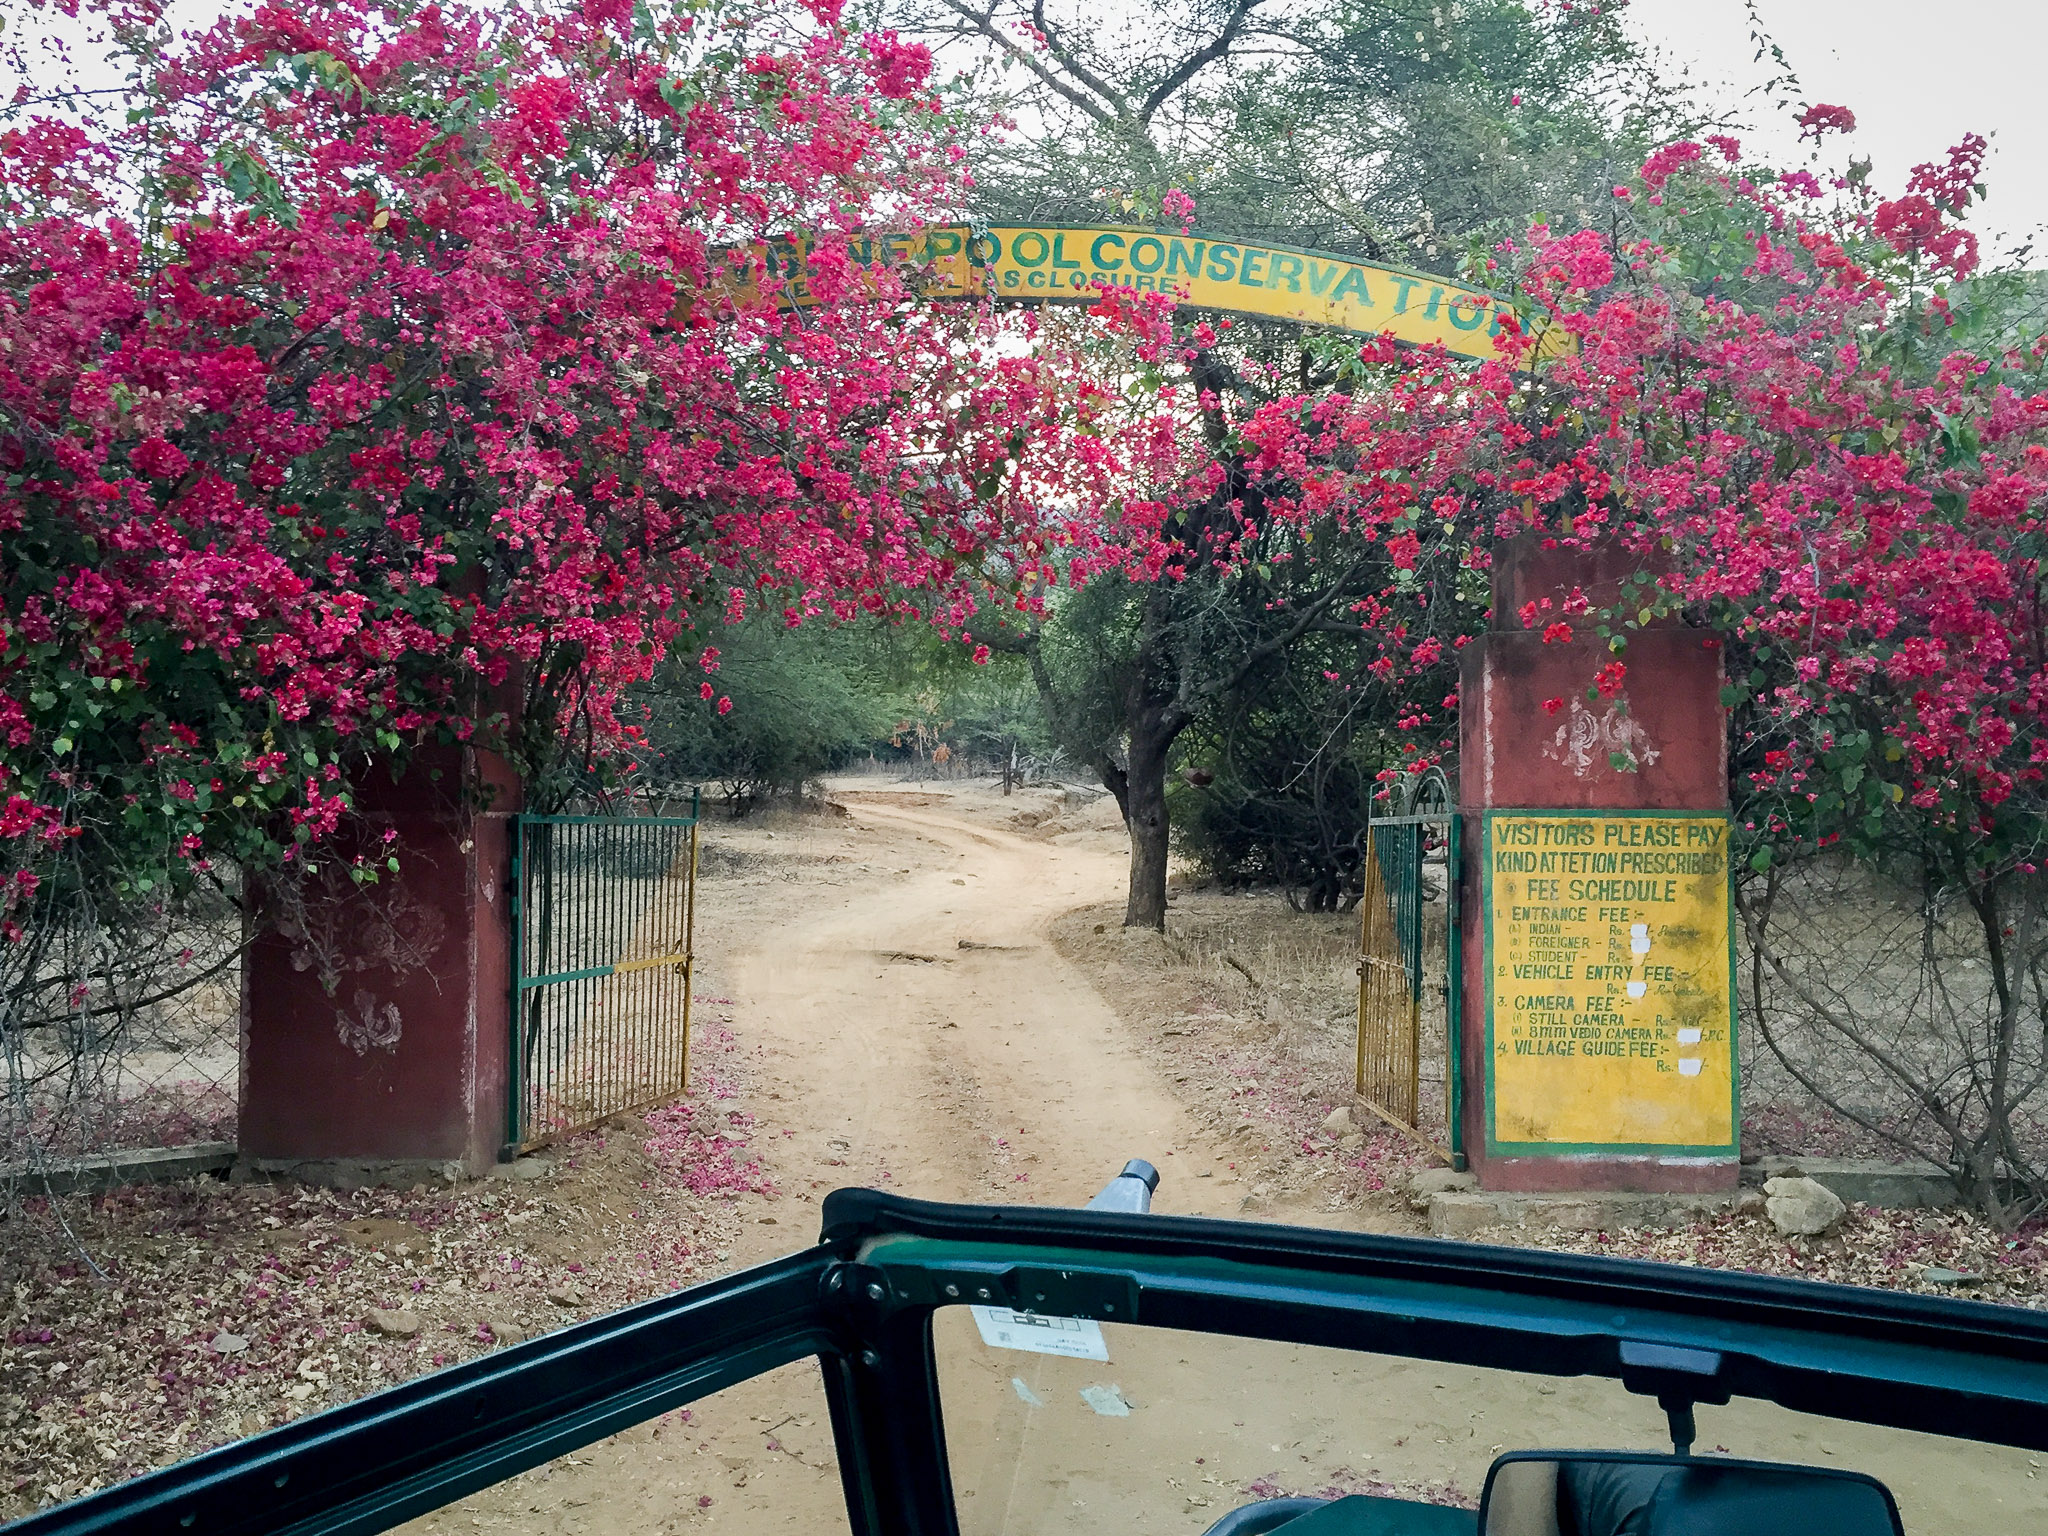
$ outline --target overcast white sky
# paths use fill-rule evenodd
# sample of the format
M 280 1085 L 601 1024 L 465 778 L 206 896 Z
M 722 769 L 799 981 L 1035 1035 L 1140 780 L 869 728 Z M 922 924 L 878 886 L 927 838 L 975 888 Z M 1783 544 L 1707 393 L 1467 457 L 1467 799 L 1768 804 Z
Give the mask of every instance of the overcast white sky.
M 1757 0 L 1760 17 L 1801 79 L 1804 100 L 1848 106 L 1857 114 L 1858 130 L 1845 144 L 1850 154 L 1872 158 L 1874 180 L 1882 190 L 1897 191 L 1913 164 L 1938 158 L 1967 132 L 1985 133 L 1992 145 L 1985 180 L 1990 195 L 1970 220 L 1991 245 L 2012 249 L 2048 222 L 2048 94 L 2040 83 L 2044 45 L 2048 45 L 2048 0 Z M 1776 66 L 1754 63 L 1744 0 L 1630 0 L 1627 16 L 1638 34 L 1714 86 L 1714 99 L 1736 102 Z M 1798 163 L 1795 129 L 1767 123 L 1768 109 L 1758 97 L 1751 102 L 1757 148 L 1780 163 Z
M 2009 250 L 2048 227 L 2048 90 L 2039 83 L 2048 49 L 2048 0 L 1756 0 L 1759 16 L 1800 78 L 1803 101 L 1847 105 L 1857 114 L 1859 129 L 1850 139 L 1833 141 L 1831 162 L 1867 155 L 1879 189 L 1896 192 L 1913 164 L 1936 158 L 1968 131 L 1986 133 L 1992 144 L 1986 178 L 1990 196 L 1970 221 L 1991 248 Z M 1775 67 L 1755 62 L 1744 0 L 1625 0 L 1629 24 L 1673 63 L 1690 67 L 1712 98 L 1746 114 L 1759 156 L 1785 166 L 1803 163 L 1796 130 L 1753 92 Z M 212 15 L 218 0 L 184 0 L 177 12 Z M 2048 238 L 2042 239 L 2032 262 L 2047 265 Z M 88 49 L 81 75 L 100 73 Z

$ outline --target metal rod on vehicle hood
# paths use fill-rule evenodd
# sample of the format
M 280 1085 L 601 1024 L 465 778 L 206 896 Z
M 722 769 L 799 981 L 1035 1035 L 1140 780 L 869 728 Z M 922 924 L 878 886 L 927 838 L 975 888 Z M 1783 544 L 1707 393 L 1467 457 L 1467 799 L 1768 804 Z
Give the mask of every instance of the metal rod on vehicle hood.
M 1140 1158 L 1128 1161 L 1118 1176 L 1110 1181 L 1084 1208 L 1091 1210 L 1149 1213 L 1151 1197 L 1159 1182 L 1160 1174 L 1154 1166 Z

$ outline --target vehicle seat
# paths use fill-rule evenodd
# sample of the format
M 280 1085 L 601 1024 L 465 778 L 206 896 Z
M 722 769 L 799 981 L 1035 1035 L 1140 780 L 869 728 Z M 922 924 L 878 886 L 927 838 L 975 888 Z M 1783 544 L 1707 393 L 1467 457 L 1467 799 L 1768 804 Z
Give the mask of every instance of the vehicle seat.
M 1517 1476 L 1496 1478 L 1492 1488 L 1487 1515 L 1488 1536 L 1562 1536 L 1557 1513 L 1558 1465 L 1554 1462 L 1527 1462 L 1516 1466 Z
M 1231 1510 L 1209 1528 L 1203 1536 L 1263 1536 L 1297 1517 L 1323 1506 L 1327 1501 L 1315 1497 L 1297 1496 L 1266 1499 Z

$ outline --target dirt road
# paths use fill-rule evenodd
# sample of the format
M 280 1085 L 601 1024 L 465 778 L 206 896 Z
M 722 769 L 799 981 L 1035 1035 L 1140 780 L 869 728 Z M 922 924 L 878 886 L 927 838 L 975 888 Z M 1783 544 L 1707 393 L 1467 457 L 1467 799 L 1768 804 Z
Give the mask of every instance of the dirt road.
M 1088 978 L 1053 952 L 1047 930 L 1061 913 L 1118 896 L 1125 876 L 1121 840 L 1100 811 L 1050 840 L 1014 829 L 1016 803 L 985 792 L 930 793 L 869 782 L 839 788 L 845 820 L 726 833 L 725 875 L 707 882 L 701 944 L 711 985 L 727 993 L 748 1064 L 743 1090 L 784 1198 L 762 1203 L 729 1256 L 736 1267 L 799 1246 L 815 1234 L 817 1194 L 836 1185 L 869 1184 L 936 1198 L 1080 1204 L 1132 1155 L 1162 1168 L 1159 1210 L 1237 1216 L 1244 1200 L 1230 1147 L 1201 1125 Z M 1247 1490 L 1396 1487 L 1471 1498 L 1496 1449 L 1536 1444 L 1662 1446 L 1657 1409 L 1603 1382 L 1558 1381 L 1135 1329 L 1110 1330 L 1110 1362 L 1056 1360 L 987 1348 L 964 1313 L 945 1313 L 938 1332 L 962 1522 L 969 1533 L 1138 1530 L 1195 1535 Z M 575 1536 L 702 1527 L 738 1532 L 844 1530 L 845 1520 L 816 1370 L 794 1366 L 418 1522 L 428 1533 L 502 1527 Z M 2048 1500 L 2026 1455 L 1925 1437 L 1853 1429 L 1754 1405 L 1701 1411 L 1702 1444 L 1772 1459 L 1861 1466 L 1887 1478 L 1916 1530 L 2004 1532 L 2048 1516 Z M 1269 1219 L 1355 1223 L 1386 1218 L 1279 1204 Z
M 1131 1156 L 1146 1157 L 1164 1170 L 1161 1208 L 1213 1214 L 1238 1208 L 1234 1180 L 1194 1177 L 1191 1156 L 1214 1175 L 1185 1109 L 1147 1064 L 1087 979 L 1052 952 L 1045 931 L 1057 914 L 1116 895 L 1125 877 L 1119 846 L 1109 834 L 1069 834 L 1063 846 L 992 827 L 980 796 L 953 810 L 937 795 L 852 789 L 839 794 L 867 834 L 880 836 L 908 867 L 881 901 L 856 890 L 838 897 L 796 890 L 784 920 L 733 952 L 725 967 L 761 1058 L 760 1078 L 790 1106 L 783 1157 L 794 1166 L 830 1170 L 829 1181 L 873 1182 L 934 1198 L 1081 1204 Z

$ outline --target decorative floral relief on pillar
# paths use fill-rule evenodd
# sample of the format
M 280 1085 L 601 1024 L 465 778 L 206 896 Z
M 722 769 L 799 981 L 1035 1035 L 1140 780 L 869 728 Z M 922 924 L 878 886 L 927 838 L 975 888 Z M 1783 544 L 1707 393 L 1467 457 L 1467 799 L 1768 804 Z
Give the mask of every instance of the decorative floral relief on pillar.
M 1624 702 L 1617 700 L 1598 714 L 1580 697 L 1572 698 L 1568 718 L 1557 728 L 1552 741 L 1543 748 L 1543 757 L 1568 766 L 1576 777 L 1583 778 L 1600 766 L 1616 772 L 1636 772 L 1646 764 L 1655 764 L 1661 755 L 1642 726 L 1628 711 Z
M 380 1004 L 374 994 L 366 989 L 357 988 L 352 999 L 352 1009 L 336 1010 L 337 1032 L 342 1042 L 361 1057 L 373 1047 L 394 1054 L 402 1032 L 402 1015 L 396 1004 L 387 1002 Z
M 447 933 L 447 919 L 441 909 L 420 900 L 405 884 L 401 875 L 389 875 L 374 884 L 358 885 L 343 872 L 337 879 L 330 863 L 320 876 L 275 894 L 277 930 L 292 943 L 290 962 L 295 971 L 313 971 L 329 996 L 339 997 L 344 978 L 368 980 L 385 989 L 423 969 L 429 972 Z M 404 1029 L 401 1011 L 395 1002 L 382 1000 L 370 987 L 358 984 L 333 1016 L 339 1041 L 360 1057 L 375 1048 L 394 1055 Z

